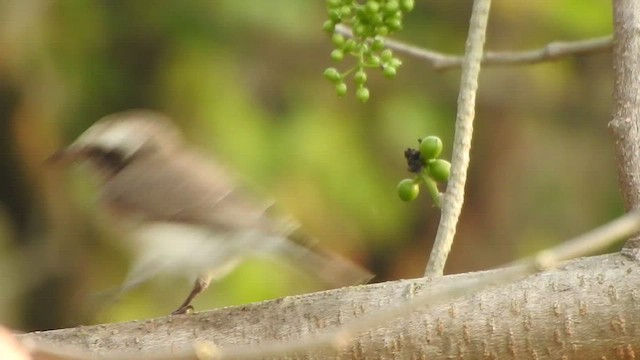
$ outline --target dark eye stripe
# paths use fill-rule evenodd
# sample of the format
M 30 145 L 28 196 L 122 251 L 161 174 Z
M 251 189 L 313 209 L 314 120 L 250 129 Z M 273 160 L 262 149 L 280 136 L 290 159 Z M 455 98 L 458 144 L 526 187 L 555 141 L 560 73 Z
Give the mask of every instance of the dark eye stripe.
M 97 147 L 93 147 L 87 150 L 87 154 L 90 159 L 98 164 L 99 166 L 115 173 L 119 172 L 127 163 L 127 161 L 122 153 L 116 150 L 107 150 L 103 148 Z

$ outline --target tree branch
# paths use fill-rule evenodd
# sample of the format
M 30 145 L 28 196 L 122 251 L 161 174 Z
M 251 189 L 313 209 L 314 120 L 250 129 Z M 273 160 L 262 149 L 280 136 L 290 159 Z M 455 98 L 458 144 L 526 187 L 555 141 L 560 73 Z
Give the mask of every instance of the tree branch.
M 511 51 L 505 52 L 487 51 L 481 61 L 481 66 L 502 66 L 529 65 L 558 60 L 566 57 L 583 55 L 611 50 L 613 43 L 612 36 L 604 36 L 595 38 L 575 41 L 558 41 L 549 43 L 542 48 L 524 51 Z M 462 65 L 463 57 L 441 53 L 385 37 L 385 46 L 393 50 L 425 61 L 427 65 L 438 71 L 443 71 L 458 68 Z M 344 26 L 338 26 L 336 31 L 346 36 L 352 36 L 351 30 Z
M 614 100 L 612 114 L 612 120 L 608 123 L 615 142 L 616 158 L 618 171 L 619 187 L 627 210 L 640 207 L 640 68 L 640 3 L 635 0 L 615 0 L 614 5 L 614 55 L 613 59 L 614 75 Z M 640 239 L 637 237 L 627 242 L 626 248 L 630 251 L 640 251 Z
M 439 305 L 421 309 L 406 316 L 399 317 L 382 327 L 375 327 L 358 336 L 347 347 L 342 345 L 303 350 L 298 356 L 312 358 L 398 358 L 410 354 L 420 354 L 427 358 L 440 359 L 464 357 L 479 358 L 486 354 L 490 358 L 561 358 L 565 356 L 582 359 L 614 358 L 638 348 L 640 343 L 634 324 L 640 323 L 640 312 L 636 311 L 640 297 L 636 285 L 640 280 L 640 264 L 617 253 L 573 261 L 559 269 L 532 276 L 522 281 L 493 288 Z M 215 349 L 224 350 L 260 348 L 261 341 L 287 341 L 294 344 L 306 337 L 333 329 L 368 314 L 379 312 L 426 292 L 438 291 L 452 283 L 470 283 L 505 269 L 435 278 L 407 280 L 341 289 L 216 310 L 189 316 L 170 317 L 124 323 L 83 327 L 28 334 L 21 337 L 49 344 L 63 344 L 77 346 L 103 359 L 196 359 L 194 344 L 208 344 Z M 226 354 L 243 355 L 239 351 Z
M 457 223 L 463 206 L 465 185 L 470 157 L 470 152 L 475 112 L 475 101 L 486 30 L 490 8 L 491 0 L 475 0 L 472 11 L 464 59 L 462 66 L 461 82 L 458 100 L 458 109 L 456 118 L 450 177 L 446 191 L 442 197 L 442 208 L 440 222 L 432 250 L 425 271 L 425 276 L 441 276 L 455 235 Z
M 103 352 L 103 358 L 114 359 L 143 359 L 196 358 L 199 352 L 216 353 L 216 359 L 236 359 L 283 355 L 295 353 L 322 358 L 331 353 L 343 354 L 353 343 L 363 347 L 363 334 L 367 335 L 366 349 L 388 345 L 388 337 L 376 338 L 370 334 L 374 330 L 387 325 L 417 314 L 431 316 L 431 309 L 461 300 L 454 300 L 490 286 L 502 285 L 494 290 L 484 290 L 488 295 L 508 285 L 504 284 L 534 272 L 544 266 L 552 266 L 569 256 L 575 256 L 607 246 L 613 241 L 640 229 L 640 211 L 634 211 L 588 233 L 539 254 L 535 257 L 505 269 L 446 277 L 446 281 L 413 280 L 346 288 L 282 299 L 235 308 L 223 309 L 207 313 L 212 315 L 223 311 L 228 321 L 224 323 L 215 322 L 214 329 L 200 313 L 195 323 L 192 316 L 150 320 L 151 324 L 158 320 L 164 325 L 157 329 L 134 322 L 128 325 L 118 324 L 27 334 L 23 339 L 39 345 L 40 353 L 47 353 L 42 349 L 56 349 L 55 344 L 64 344 L 64 350 L 69 353 L 69 345 L 79 346 L 78 336 L 85 337 L 80 346 L 84 351 Z M 172 333 L 167 327 L 179 326 L 179 322 L 184 324 L 183 333 L 191 329 L 192 340 Z M 229 335 L 212 340 L 206 332 L 199 334 L 201 329 Z M 139 347 L 145 351 L 139 352 L 122 342 L 126 339 L 133 339 L 133 348 Z M 178 345 L 174 346 L 167 343 L 166 334 Z M 236 327 L 229 331 L 229 320 L 232 326 L 242 326 L 241 334 Z M 143 344 L 141 339 L 144 335 L 153 337 Z M 113 346 L 101 343 L 112 338 Z M 244 345 L 238 346 L 238 340 L 233 337 L 240 337 Z M 110 330 L 110 336 L 101 330 L 106 327 Z M 393 295 L 388 292 L 388 287 L 395 289 Z M 422 334 L 429 329 L 421 329 L 416 332 Z M 577 269 L 593 269 L 580 265 Z M 531 308 L 545 304 L 530 304 Z M 464 316 L 475 317 L 471 312 Z M 546 290 L 536 287 L 536 292 Z M 396 337 L 404 335 L 392 332 Z M 581 278 L 569 277 L 573 281 Z M 322 312 L 325 307 L 330 312 Z M 156 343 L 162 344 L 159 350 Z M 526 282 L 518 286 L 527 286 Z

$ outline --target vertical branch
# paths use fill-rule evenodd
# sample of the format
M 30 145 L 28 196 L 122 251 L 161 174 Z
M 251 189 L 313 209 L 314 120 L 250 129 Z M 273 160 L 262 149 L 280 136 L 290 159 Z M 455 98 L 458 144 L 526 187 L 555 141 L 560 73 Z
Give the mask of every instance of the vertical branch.
M 614 81 L 612 119 L 609 123 L 609 127 L 614 138 L 619 184 L 626 211 L 640 207 L 640 3 L 636 0 L 613 0 L 614 26 L 614 36 L 613 59 Z M 629 241 L 625 247 L 630 248 L 640 248 L 640 240 L 637 236 Z
M 464 199 L 464 191 L 467 174 L 475 111 L 475 101 L 482 55 L 491 0 L 475 0 L 470 21 L 469 34 L 466 42 L 464 60 L 462 65 L 461 86 L 458 101 L 458 109 L 456 119 L 451 174 L 443 200 L 442 213 L 435 241 L 425 272 L 425 276 L 442 276 L 448 254 L 452 245 Z

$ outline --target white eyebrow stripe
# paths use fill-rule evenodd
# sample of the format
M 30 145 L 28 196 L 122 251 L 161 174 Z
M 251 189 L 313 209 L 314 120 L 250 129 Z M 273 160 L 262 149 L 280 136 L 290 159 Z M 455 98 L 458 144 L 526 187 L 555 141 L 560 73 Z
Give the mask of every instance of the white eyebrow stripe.
M 123 156 L 128 157 L 136 153 L 148 141 L 149 137 L 148 135 L 141 132 L 133 133 L 130 128 L 118 127 L 112 127 L 110 128 L 97 128 L 95 132 L 87 133 L 86 136 L 78 141 L 80 146 L 89 146 L 94 145 L 106 149 L 119 150 Z

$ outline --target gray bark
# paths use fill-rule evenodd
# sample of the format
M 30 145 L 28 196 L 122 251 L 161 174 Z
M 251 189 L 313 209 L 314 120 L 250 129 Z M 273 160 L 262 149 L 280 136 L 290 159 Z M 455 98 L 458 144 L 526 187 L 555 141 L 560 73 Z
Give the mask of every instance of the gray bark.
M 618 171 L 619 185 L 626 210 L 640 207 L 640 80 L 640 3 L 636 0 L 614 0 L 614 35 L 613 58 L 614 80 L 614 104 L 612 114 L 612 119 L 609 124 L 615 142 L 616 158 Z M 627 243 L 627 247 L 636 248 L 640 247 L 640 241 L 637 236 Z
M 515 283 L 500 285 L 450 302 L 444 305 L 425 308 L 355 336 L 355 340 L 340 348 L 323 348 L 296 354 L 294 358 L 341 358 L 405 359 L 411 358 L 446 359 L 454 358 L 475 359 L 561 359 L 632 359 L 640 345 L 640 291 L 636 288 L 640 280 L 640 263 L 619 254 L 613 254 L 575 260 L 557 269 L 532 276 Z M 445 276 L 431 281 L 425 279 L 403 280 L 302 295 L 242 306 L 220 309 L 192 315 L 75 328 L 27 334 L 21 337 L 81 348 L 102 356 L 125 355 L 134 359 L 148 353 L 163 354 L 168 358 L 173 354 L 181 354 L 195 342 L 206 341 L 214 343 L 226 353 L 241 345 L 260 346 L 261 342 L 272 340 L 298 340 L 337 327 L 363 315 L 379 312 L 391 306 L 398 306 L 422 291 L 437 291 L 453 282 L 471 282 L 501 269 L 484 272 Z

